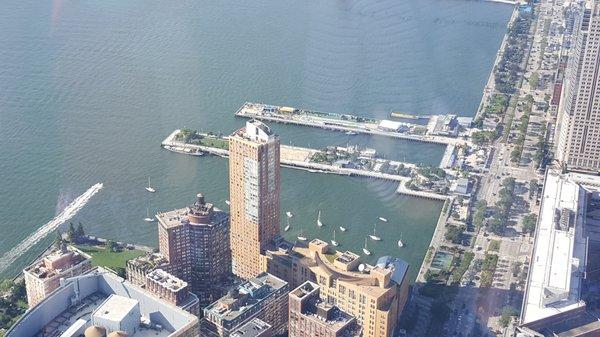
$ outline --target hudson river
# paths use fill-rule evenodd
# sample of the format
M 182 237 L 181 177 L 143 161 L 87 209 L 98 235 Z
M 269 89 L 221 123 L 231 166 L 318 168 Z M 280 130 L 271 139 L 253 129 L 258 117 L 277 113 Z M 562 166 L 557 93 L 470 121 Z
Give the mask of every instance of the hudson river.
M 5 253 L 54 216 L 59 208 L 97 182 L 103 182 L 105 187 L 72 221 L 81 221 L 90 234 L 156 246 L 156 226 L 143 222 L 148 207 L 153 212 L 182 207 L 191 202 L 199 191 L 221 208 L 228 195 L 227 160 L 215 157 L 194 158 L 162 150 L 158 145 L 173 129 L 184 127 L 229 133 L 245 123 L 232 114 L 246 100 L 384 118 L 392 111 L 426 114 L 455 112 L 467 116 L 474 115 L 513 7 L 502 4 L 463 0 L 305 1 L 104 0 L 98 1 L 49 0 L 5 0 L 0 13 L 0 252 Z M 397 196 L 394 183 L 282 169 L 282 215 L 289 210 L 295 214 L 287 238 L 295 238 L 303 227 L 305 236 L 330 240 L 333 229 L 345 224 L 349 231 L 336 233 L 341 249 L 359 252 L 377 217 L 382 216 L 390 221 L 377 227 L 383 242 L 369 242 L 370 260 L 390 253 L 410 262 L 412 279 L 416 275 L 442 207 L 441 203 Z M 444 150 L 439 146 L 360 136 L 352 137 L 317 129 L 272 125 L 284 143 L 316 147 L 359 143 L 376 149 L 390 158 L 437 165 Z M 54 239 L 52 234 L 14 262 L 7 274 L 14 274 Z M 148 175 L 159 192 L 151 195 L 144 191 Z M 325 226 L 319 230 L 315 219 L 320 208 Z M 402 250 L 395 245 L 401 231 L 406 245 Z

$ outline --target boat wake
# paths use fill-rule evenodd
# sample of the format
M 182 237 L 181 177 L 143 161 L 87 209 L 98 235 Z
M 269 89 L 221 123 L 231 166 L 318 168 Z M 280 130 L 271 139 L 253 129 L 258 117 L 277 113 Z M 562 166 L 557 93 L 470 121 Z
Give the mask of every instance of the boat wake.
M 41 227 L 12 249 L 4 254 L 0 259 L 0 272 L 5 271 L 14 261 L 17 258 L 26 252 L 37 243 L 59 227 L 59 226 L 72 218 L 82 208 L 83 208 L 92 197 L 103 188 L 103 184 L 98 182 L 81 195 L 75 199 L 56 216 L 50 221 Z

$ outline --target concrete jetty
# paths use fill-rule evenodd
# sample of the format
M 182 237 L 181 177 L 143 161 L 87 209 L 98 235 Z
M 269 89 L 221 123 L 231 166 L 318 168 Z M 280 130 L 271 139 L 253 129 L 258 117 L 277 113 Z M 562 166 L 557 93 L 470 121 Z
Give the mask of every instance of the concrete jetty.
M 328 164 L 309 162 L 309 158 L 316 153 L 321 151 L 319 150 L 287 145 L 281 145 L 280 150 L 280 161 L 282 166 L 314 172 L 327 173 L 350 176 L 358 176 L 382 179 L 393 181 L 404 182 L 411 178 L 395 174 L 353 168 L 343 167 Z M 227 149 L 224 149 L 215 147 L 191 144 L 176 140 L 176 135 L 182 131 L 178 129 L 171 133 L 161 144 L 162 147 L 177 153 L 196 155 L 200 152 L 216 155 L 223 157 L 228 157 L 229 153 Z M 403 163 L 395 161 L 388 161 L 395 165 L 401 164 L 408 168 L 415 168 L 417 165 L 410 163 Z M 227 136 L 220 139 L 226 140 Z
M 344 114 L 327 113 L 289 107 L 277 106 L 259 103 L 245 102 L 235 113 L 236 116 L 280 123 L 306 126 L 345 132 L 349 134 L 367 134 L 445 145 L 452 145 L 456 146 L 469 143 L 466 139 L 427 134 L 426 128 L 418 124 L 404 122 L 385 120 L 381 120 Z

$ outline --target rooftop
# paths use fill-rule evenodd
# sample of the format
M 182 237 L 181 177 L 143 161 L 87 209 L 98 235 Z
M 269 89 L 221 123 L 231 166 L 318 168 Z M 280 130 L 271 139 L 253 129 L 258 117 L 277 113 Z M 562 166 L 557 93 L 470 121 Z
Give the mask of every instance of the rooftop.
M 134 299 L 116 295 L 112 294 L 91 314 L 95 317 L 115 322 L 121 321 L 128 316 L 128 314 L 134 310 L 139 305 L 138 301 Z
M 243 325 L 238 329 L 229 336 L 231 337 L 255 337 L 260 336 L 271 328 L 271 325 L 257 318 L 254 318 L 247 323 Z
M 188 283 L 165 271 L 161 269 L 156 269 L 149 273 L 148 273 L 146 277 L 151 280 L 160 285 L 161 287 L 166 288 L 173 292 L 177 292 L 187 287 Z
M 227 213 L 222 211 L 214 206 L 212 203 L 206 203 L 202 194 L 198 194 L 195 203 L 187 207 L 179 209 L 175 209 L 170 211 L 159 213 L 155 216 L 162 226 L 166 228 L 171 228 L 185 225 L 204 226 L 213 226 L 220 223 L 228 217 Z
M 63 245 L 60 249 L 56 249 L 49 254 L 35 262 L 24 270 L 24 271 L 29 273 L 40 279 L 51 278 L 61 274 L 60 273 L 73 267 L 86 260 L 92 259 L 90 258 L 92 257 L 72 246 Z
M 102 268 L 97 268 L 88 274 L 68 279 L 61 283 L 60 287 L 37 305 L 27 311 L 6 333 L 5 337 L 40 336 L 58 336 L 67 331 L 75 333 L 90 325 L 92 313 L 100 314 L 117 319 L 135 303 L 139 303 L 142 324 L 133 337 L 166 337 L 175 332 L 180 332 L 198 323 L 198 318 L 191 314 L 165 301 L 160 300 L 145 290 L 132 284 L 113 273 Z M 157 326 L 161 325 L 161 329 L 152 329 Z
M 279 290 L 287 286 L 288 283 L 268 273 L 264 273 L 241 284 L 235 289 L 208 306 L 204 309 L 205 315 L 208 313 L 212 316 L 216 317 L 222 320 L 228 321 L 233 320 L 240 316 L 253 307 L 261 303 Z
M 584 216 L 583 211 L 586 200 L 586 191 L 574 178 L 571 174 L 562 175 L 553 171 L 548 171 L 544 187 L 543 194 L 530 270 L 524 298 L 524 303 L 521 318 L 522 323 L 529 323 L 586 305 L 580 300 L 581 282 L 585 271 L 586 261 L 587 242 L 583 234 Z M 575 216 L 572 221 L 564 221 L 564 215 L 571 213 Z
M 136 258 L 127 261 L 127 264 L 134 266 L 145 271 L 153 269 L 161 265 L 168 263 L 166 259 L 162 254 L 158 253 L 148 253 L 148 254 L 140 256 Z
M 319 321 L 327 325 L 331 329 L 338 331 L 346 329 L 352 330 L 355 319 L 352 315 L 350 315 L 336 307 L 323 301 L 319 296 L 320 290 L 319 286 L 315 283 L 309 281 L 308 280 L 290 293 L 290 299 L 293 300 L 302 302 L 301 307 L 301 314 L 311 319 Z
M 265 124 L 257 120 L 251 120 L 246 122 L 246 126 L 234 132 L 232 136 L 236 136 L 254 142 L 265 143 L 274 139 L 277 137 L 269 127 Z

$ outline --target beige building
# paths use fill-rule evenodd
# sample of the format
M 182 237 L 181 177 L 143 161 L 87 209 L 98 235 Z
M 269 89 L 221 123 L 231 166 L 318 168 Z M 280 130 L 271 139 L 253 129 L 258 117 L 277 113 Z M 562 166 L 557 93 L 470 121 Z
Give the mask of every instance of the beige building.
M 563 167 L 571 171 L 577 171 L 595 173 L 600 172 L 600 88 L 598 84 L 600 73 L 597 60 L 600 55 L 600 6 L 594 1 L 588 1 L 576 23 L 575 33 L 577 37 L 573 39 L 573 47 L 570 52 L 565 81 L 557 121 L 556 136 L 557 140 L 556 158 Z
M 138 286 L 145 287 L 147 274 L 156 269 L 159 268 L 169 272 L 169 266 L 167 261 L 161 253 L 148 253 L 146 254 L 126 261 L 126 276 L 128 281 Z
M 30 308 L 41 302 L 52 292 L 59 287 L 61 278 L 67 278 L 83 274 L 91 270 L 91 257 L 87 254 L 71 246 L 64 245 L 58 250 L 54 251 L 41 259 L 35 262 L 30 266 L 23 270 L 27 294 L 28 304 Z
M 289 297 L 289 312 L 288 329 L 289 337 L 311 337 L 315 336 L 326 337 L 357 337 L 361 336 L 361 331 L 354 317 L 346 313 L 335 306 L 323 301 L 320 297 L 320 290 L 318 285 L 312 282 L 308 281 L 290 292 Z
M 321 299 L 355 317 L 365 337 L 392 337 L 397 325 L 398 319 L 407 301 L 409 288 L 409 281 L 407 277 L 408 264 L 402 260 L 388 256 L 380 258 L 374 266 L 360 262 L 358 255 L 351 252 L 337 252 L 327 243 L 318 239 L 314 239 L 306 246 L 298 245 L 294 246 L 284 241 L 278 246 L 267 251 L 263 257 L 264 267 L 270 272 L 282 278 L 287 278 L 291 284 L 297 286 L 308 280 L 312 281 L 319 286 Z
M 232 269 L 234 274 L 242 278 L 247 279 L 254 277 L 263 271 L 260 255 L 279 233 L 280 224 L 279 207 L 280 181 L 280 140 L 265 124 L 254 120 L 246 123 L 245 127 L 238 130 L 229 137 L 229 155 L 231 230 L 230 238 L 232 254 Z

